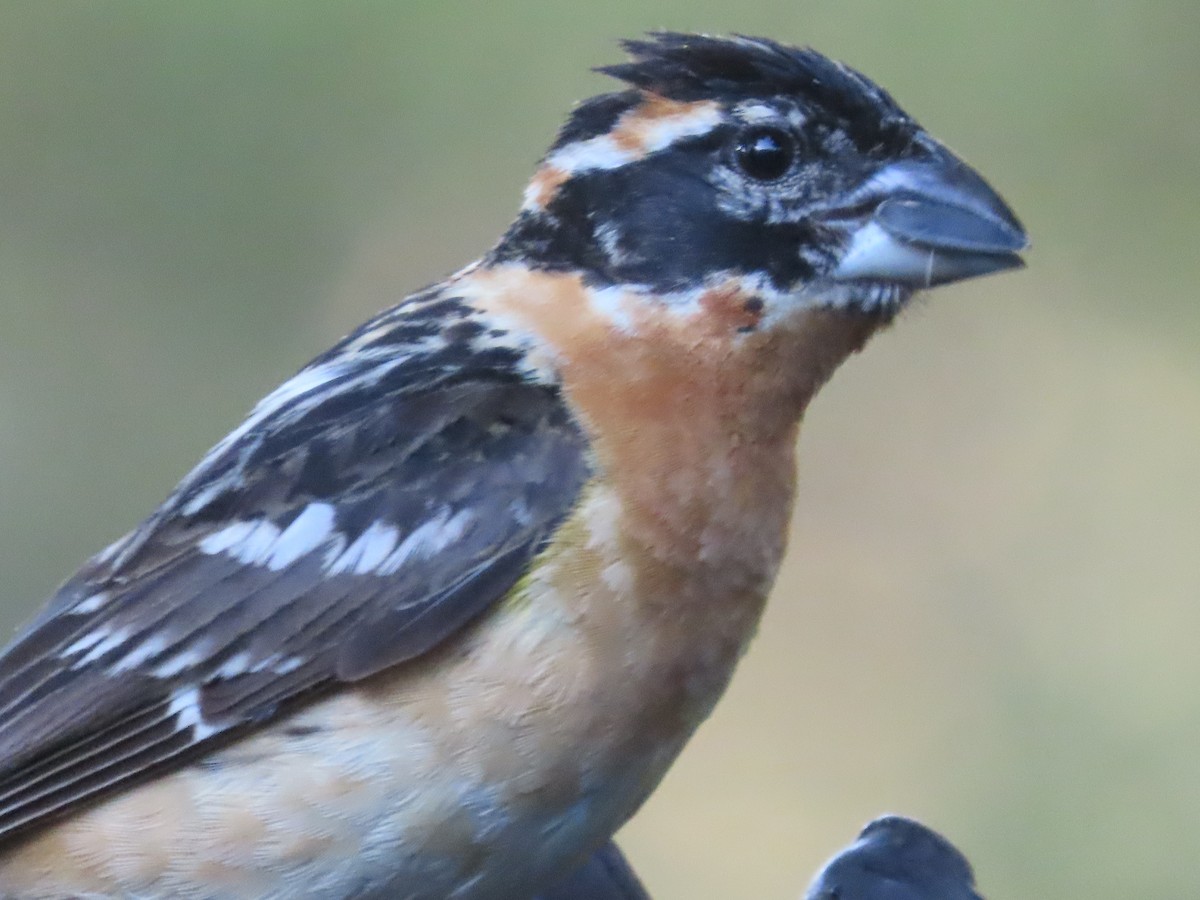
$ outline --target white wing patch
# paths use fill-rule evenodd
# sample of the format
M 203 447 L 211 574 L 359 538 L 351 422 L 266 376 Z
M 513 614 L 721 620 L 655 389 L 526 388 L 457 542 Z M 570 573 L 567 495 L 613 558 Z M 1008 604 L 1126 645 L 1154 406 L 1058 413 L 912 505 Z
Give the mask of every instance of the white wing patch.
M 195 686 L 189 686 L 180 689 L 173 694 L 168 707 L 168 713 L 177 715 L 176 725 L 179 729 L 192 728 L 192 736 L 194 741 L 201 741 L 221 731 L 220 727 L 211 725 L 203 718 L 200 702 L 200 689 Z
M 335 508 L 329 503 L 311 503 L 283 530 L 267 519 L 236 522 L 205 537 L 198 545 L 201 552 L 209 555 L 226 554 L 242 563 L 265 566 L 272 571 L 280 571 L 335 537 Z
M 383 521 L 376 521 L 346 547 L 346 538 L 335 529 L 336 510 L 331 503 L 310 503 L 284 530 L 267 519 L 237 521 L 208 535 L 197 546 L 207 555 L 226 554 L 241 563 L 264 566 L 272 571 L 280 571 L 321 547 L 327 547 L 323 568 L 326 574 L 392 575 L 411 560 L 428 559 L 461 538 L 474 521 L 474 514 L 465 508 L 452 515 L 444 510 L 402 538 L 398 528 Z
M 444 513 L 426 522 L 409 534 L 375 571 L 380 575 L 394 574 L 406 563 L 414 559 L 427 559 L 461 538 L 474 519 L 472 511 L 464 509 L 448 519 Z
M 73 614 L 80 615 L 84 615 L 96 612 L 102 608 L 111 598 L 111 593 L 107 591 L 100 591 L 90 595 L 82 600 L 69 610 Z
M 84 654 L 72 663 L 72 668 L 77 669 L 89 665 L 126 642 L 133 632 L 133 627 L 116 628 L 100 627 L 86 634 L 63 650 L 61 655 L 65 657 Z
M 100 627 L 88 632 L 60 652 L 63 657 L 74 656 L 85 652 L 93 647 L 105 638 L 109 632 L 107 628 Z
M 152 674 L 159 678 L 166 679 L 171 678 L 189 669 L 195 668 L 208 659 L 213 649 L 210 642 L 203 641 L 198 645 L 194 645 L 173 655 L 161 663 L 152 670 Z
M 134 669 L 165 651 L 167 647 L 165 636 L 161 634 L 157 634 L 140 643 L 111 665 L 110 672 L 114 674 Z
M 399 537 L 399 531 L 396 527 L 377 520 L 370 526 L 347 548 L 343 551 L 331 556 L 325 567 L 325 572 L 331 575 L 349 572 L 355 574 L 367 574 L 376 570 L 396 547 Z
M 210 555 L 227 553 L 240 561 L 251 561 L 265 554 L 281 532 L 273 523 L 265 520 L 235 522 L 205 537 L 198 545 L 201 552 Z
M 335 508 L 329 503 L 310 503 L 278 537 L 265 561 L 268 568 L 273 571 L 282 570 L 323 544 L 334 534 Z
M 231 678 L 248 673 L 253 662 L 251 655 L 246 651 L 241 651 L 228 658 L 216 671 L 216 676 L 222 678 Z M 275 657 L 270 657 L 264 664 Z

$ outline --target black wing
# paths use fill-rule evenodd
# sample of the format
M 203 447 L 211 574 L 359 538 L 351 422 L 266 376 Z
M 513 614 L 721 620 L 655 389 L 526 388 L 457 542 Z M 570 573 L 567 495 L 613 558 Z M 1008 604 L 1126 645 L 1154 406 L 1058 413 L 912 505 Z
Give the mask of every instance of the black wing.
M 588 473 L 583 437 L 553 388 L 520 372 L 518 352 L 498 346 L 495 331 L 481 347 L 481 328 L 467 319 L 446 330 L 444 300 L 424 307 L 437 329 L 414 330 L 411 311 L 368 324 L 261 402 L 245 424 L 218 445 L 151 520 L 93 560 L 60 589 L 41 616 L 0 656 L 0 839 L 76 807 L 78 803 L 173 764 L 337 682 L 354 681 L 427 652 L 503 596 L 570 510 Z

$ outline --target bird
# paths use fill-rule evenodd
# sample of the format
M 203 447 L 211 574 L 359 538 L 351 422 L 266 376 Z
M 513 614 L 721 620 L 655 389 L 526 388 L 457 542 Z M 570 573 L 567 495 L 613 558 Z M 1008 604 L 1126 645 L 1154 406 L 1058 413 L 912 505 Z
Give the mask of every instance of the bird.
M 514 222 L 480 259 L 370 318 L 263 398 L 144 521 L 85 563 L 0 653 L 0 896 L 20 898 L 383 898 L 480 900 L 533 897 L 588 862 L 645 801 L 722 694 L 754 633 L 783 554 L 793 502 L 797 432 L 808 403 L 840 363 L 891 323 L 921 289 L 1022 266 L 1027 234 L 999 194 L 864 75 L 813 50 L 764 38 L 655 32 L 624 43 L 627 61 L 599 68 L 620 86 L 576 105 L 535 170 Z
M 805 895 L 804 900 L 984 900 L 976 889 L 974 872 L 967 858 L 947 839 L 918 821 L 898 815 L 886 815 L 875 819 L 865 826 L 854 843 L 840 852 L 818 872 Z

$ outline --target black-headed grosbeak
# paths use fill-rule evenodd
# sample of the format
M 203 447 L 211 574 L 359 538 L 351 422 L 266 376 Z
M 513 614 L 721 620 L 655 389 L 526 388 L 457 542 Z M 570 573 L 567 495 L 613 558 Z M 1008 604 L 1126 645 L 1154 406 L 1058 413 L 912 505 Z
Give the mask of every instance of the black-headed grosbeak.
M 974 872 L 967 858 L 947 839 L 918 821 L 897 815 L 885 815 L 867 824 L 853 844 L 841 851 L 817 873 L 803 900 L 984 900 L 976 889 Z
M 917 289 L 1017 266 L 1026 235 L 1001 198 L 864 76 L 815 52 L 764 40 L 661 33 L 626 45 L 631 61 L 602 69 L 627 87 L 578 105 L 535 173 L 517 220 L 483 259 L 366 322 L 261 401 L 144 523 L 89 561 L 0 656 L 0 892 L 9 897 L 524 898 L 565 876 L 636 811 L 718 699 L 754 630 L 782 555 L 792 503 L 796 433 L 806 405 L 839 363 L 895 317 Z

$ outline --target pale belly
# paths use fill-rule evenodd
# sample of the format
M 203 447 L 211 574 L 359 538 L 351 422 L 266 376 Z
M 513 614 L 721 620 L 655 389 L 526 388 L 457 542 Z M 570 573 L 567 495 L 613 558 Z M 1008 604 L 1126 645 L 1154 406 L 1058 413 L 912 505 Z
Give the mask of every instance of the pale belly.
M 0 896 L 18 898 L 377 898 L 423 900 L 525 897 L 569 869 L 630 817 L 664 773 L 716 695 L 696 709 L 683 710 L 670 672 L 632 645 L 612 660 L 583 621 L 568 622 L 559 611 L 517 604 L 498 610 L 460 646 L 316 703 L 280 723 L 176 772 L 88 809 L 0 859 Z
M 782 525 L 753 547 L 760 562 L 749 576 L 726 561 L 710 569 L 643 561 L 632 567 L 611 493 L 593 489 L 518 591 L 447 645 L 426 656 L 343 690 L 180 770 L 113 797 L 16 846 L 0 859 L 0 898 L 313 898 L 317 900 L 514 900 L 567 873 L 634 813 L 718 699 L 756 625 L 782 548 Z

